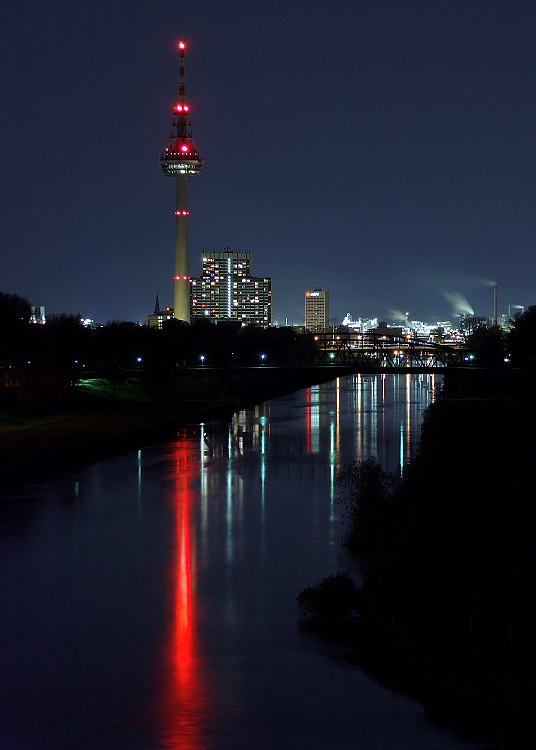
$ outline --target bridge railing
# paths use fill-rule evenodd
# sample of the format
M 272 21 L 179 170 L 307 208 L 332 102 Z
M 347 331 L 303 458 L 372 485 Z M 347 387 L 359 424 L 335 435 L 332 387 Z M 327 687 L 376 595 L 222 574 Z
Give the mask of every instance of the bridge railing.
M 342 334 L 324 333 L 299 336 L 285 352 L 280 352 L 287 365 L 296 366 L 314 366 L 331 365 L 376 368 L 380 367 L 393 368 L 411 368 L 434 369 L 442 367 L 463 365 L 466 352 L 465 346 L 457 345 L 448 345 L 429 341 L 423 338 L 409 338 L 401 336 L 390 336 L 375 334 Z

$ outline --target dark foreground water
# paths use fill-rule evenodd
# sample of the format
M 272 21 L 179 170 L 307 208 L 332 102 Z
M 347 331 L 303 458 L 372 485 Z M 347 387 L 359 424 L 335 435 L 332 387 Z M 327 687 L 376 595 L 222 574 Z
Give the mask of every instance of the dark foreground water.
M 299 632 L 295 597 L 304 586 L 349 564 L 341 547 L 341 507 L 335 503 L 334 478 L 346 461 L 377 455 L 390 470 L 406 462 L 417 446 L 421 416 L 432 395 L 433 376 L 355 376 L 315 387 L 237 414 L 231 423 L 219 422 L 188 427 L 174 441 L 94 464 L 59 481 L 29 487 L 0 505 L 0 750 L 208 750 L 307 750 L 333 747 L 366 750 L 449 750 L 473 747 L 430 723 L 420 705 L 386 689 L 339 659 L 341 652 Z

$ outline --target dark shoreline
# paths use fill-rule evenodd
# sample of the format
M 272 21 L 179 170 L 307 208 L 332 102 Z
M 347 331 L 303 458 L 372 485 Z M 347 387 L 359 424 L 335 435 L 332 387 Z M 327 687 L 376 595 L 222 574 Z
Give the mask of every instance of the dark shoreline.
M 530 717 L 536 698 L 532 688 L 513 683 L 508 676 L 499 674 L 487 675 L 463 662 L 445 661 L 416 639 L 400 634 L 379 621 L 365 626 L 359 624 L 352 646 L 348 646 L 347 659 L 384 684 L 422 703 L 430 717 L 441 725 L 448 726 L 470 741 L 482 741 L 487 747 L 523 750 L 534 747 L 535 723 Z M 273 397 L 285 395 L 311 384 L 304 379 L 301 383 L 272 383 L 270 388 L 248 389 L 247 398 L 234 398 L 119 406 L 108 404 L 95 409 L 79 409 L 67 414 L 40 417 L 23 425 L 0 429 L 0 496 L 8 494 L 19 486 L 57 477 L 78 467 L 109 456 L 135 449 L 147 442 L 171 439 L 184 425 L 219 418 L 230 418 L 234 412 Z
M 518 372 L 469 371 L 449 374 L 444 381 L 443 397 L 428 410 L 422 426 L 421 450 L 409 474 L 401 506 L 394 505 L 381 522 L 367 531 L 361 526 L 363 541 L 375 539 L 369 558 L 365 557 L 364 608 L 346 639 L 347 658 L 381 683 L 421 702 L 431 719 L 456 731 L 464 740 L 482 742 L 483 746 L 503 750 L 528 750 L 536 747 L 536 550 L 534 544 L 536 467 L 533 456 L 536 404 L 531 377 L 523 382 Z
M 73 469 L 110 456 L 133 450 L 147 442 L 171 439 L 181 427 L 194 422 L 206 421 L 220 417 L 230 418 L 235 411 L 244 406 L 234 399 L 192 402 L 180 404 L 144 405 L 112 407 L 91 412 L 77 411 L 67 414 L 41 417 L 20 426 L 16 426 L 0 431 L 0 473 L 1 481 L 0 496 L 10 492 L 18 486 L 54 478 Z
M 421 703 L 430 719 L 439 725 L 454 731 L 463 741 L 481 743 L 483 748 L 494 750 L 531 750 L 535 747 L 536 721 L 534 714 L 536 695 L 534 688 L 517 683 L 506 674 L 484 672 L 473 665 L 453 659 L 444 659 L 421 643 L 384 630 L 373 633 L 362 631 L 358 625 L 353 634 L 353 644 L 346 654 L 345 659 L 385 686 Z
M 54 478 L 75 468 L 117 454 L 136 449 L 146 442 L 170 439 L 176 435 L 177 430 L 189 424 L 221 418 L 229 418 L 238 410 L 251 407 L 269 399 L 286 395 L 315 384 L 333 379 L 333 373 L 316 368 L 267 368 L 256 368 L 244 374 L 231 368 L 228 373 L 213 375 L 207 369 L 205 379 L 184 383 L 179 376 L 167 390 L 168 398 L 161 401 L 137 402 L 97 398 L 88 400 L 78 397 L 62 411 L 49 414 L 26 414 L 13 409 L 12 420 L 0 422 L 0 497 L 21 485 Z

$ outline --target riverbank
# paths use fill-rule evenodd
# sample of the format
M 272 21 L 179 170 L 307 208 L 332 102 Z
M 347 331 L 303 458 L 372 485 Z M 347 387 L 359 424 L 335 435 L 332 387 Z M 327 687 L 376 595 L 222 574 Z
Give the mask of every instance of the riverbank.
M 346 641 L 351 661 L 381 682 L 422 702 L 432 718 L 457 730 L 466 740 L 474 740 L 502 750 L 527 750 L 536 746 L 536 723 L 533 709 L 536 699 L 536 551 L 534 543 L 536 467 L 534 461 L 536 404 L 530 388 L 504 390 L 505 382 L 501 372 L 498 392 L 491 387 L 491 373 L 485 373 L 485 398 L 477 387 L 478 375 L 445 384 L 444 397 L 429 408 L 423 424 L 420 455 L 405 473 L 400 493 L 361 517 L 353 536 L 363 572 L 360 615 Z
M 406 528 L 404 546 L 395 552 L 383 549 L 371 564 L 369 583 L 376 599 L 362 625 L 362 644 L 356 651 L 365 662 L 375 653 L 373 667 L 416 693 L 430 711 L 471 732 L 482 732 L 485 740 L 500 748 L 533 748 L 536 740 L 536 725 L 533 714 L 536 695 L 535 671 L 536 665 L 536 555 L 533 538 L 536 516 L 533 499 L 536 474 L 533 460 L 535 401 L 516 398 L 513 392 L 509 398 L 445 399 L 431 406 L 423 425 L 421 450 L 404 493 Z
M 157 404 L 100 405 L 93 411 L 78 409 L 66 414 L 30 417 L 18 424 L 5 419 L 0 424 L 0 471 L 1 493 L 9 491 L 17 485 L 39 481 L 57 476 L 74 468 L 112 455 L 134 449 L 149 441 L 171 439 L 180 427 L 189 423 L 206 420 L 220 416 L 229 416 L 240 407 L 240 402 L 234 399 L 220 400 L 215 399 L 173 403 Z
M 534 710 L 536 691 L 533 686 L 517 682 L 508 671 L 483 670 L 478 664 L 458 658 L 452 652 L 447 658 L 436 649 L 430 649 L 421 641 L 399 633 L 396 628 L 378 624 L 371 630 L 370 623 L 360 623 L 353 629 L 351 646 L 346 659 L 382 684 L 422 704 L 428 717 L 437 724 L 455 731 L 464 741 L 479 743 L 487 750 L 531 750 L 535 747 L 536 721 Z
M 142 378 L 130 378 L 124 382 L 115 383 L 102 379 L 86 380 L 76 386 L 71 401 L 58 405 L 52 414 L 38 409 L 3 408 L 0 412 L 0 496 L 18 485 L 49 479 L 79 466 L 139 447 L 149 441 L 172 439 L 182 426 L 221 417 L 230 418 L 234 412 L 272 398 L 289 393 L 331 378 L 317 369 L 299 368 L 254 368 L 243 373 L 233 372 L 213 374 L 208 370 L 193 378 L 179 377 L 156 393 L 144 385 Z

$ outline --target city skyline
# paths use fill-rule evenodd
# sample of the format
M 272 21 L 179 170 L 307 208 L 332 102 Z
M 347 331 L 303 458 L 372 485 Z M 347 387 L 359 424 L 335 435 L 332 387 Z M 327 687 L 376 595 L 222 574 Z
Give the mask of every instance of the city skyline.
M 177 88 L 177 40 L 184 38 L 188 47 L 187 76 L 197 145 L 208 165 L 189 192 L 191 277 L 199 275 L 203 250 L 226 247 L 252 251 L 257 275 L 273 277 L 273 322 L 303 324 L 303 293 L 318 286 L 329 290 L 332 315 L 394 319 L 401 313 L 422 320 L 454 320 L 461 311 L 492 317 L 494 282 L 498 284 L 498 314 L 533 304 L 536 176 L 536 50 L 536 9 L 528 2 L 384 2 L 325 6 L 317 2 L 272 3 L 269 7 L 253 7 L 241 0 L 231 7 L 204 0 L 182 11 L 166 0 L 150 4 L 136 0 L 127 7 L 59 3 L 47 8 L 32 1 L 21 6 L 10 1 L 2 38 L 4 133 L 2 141 L 3 190 L 0 212 L 4 253 L 1 291 L 18 294 L 51 313 L 79 313 L 103 323 L 110 319 L 147 320 L 158 291 L 162 305 L 172 304 L 171 251 L 174 236 L 173 197 L 158 165 Z

